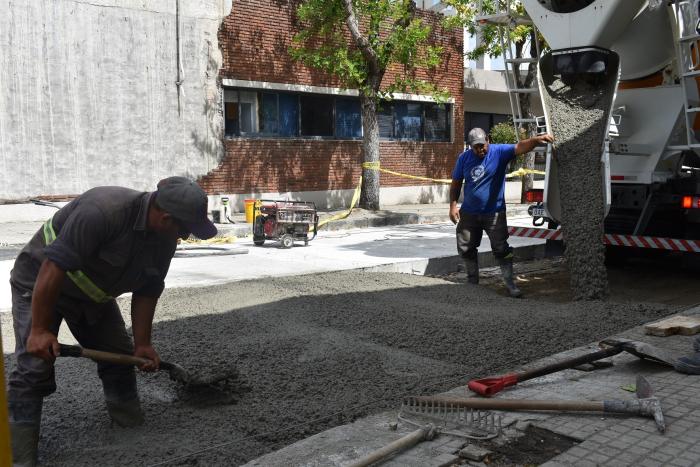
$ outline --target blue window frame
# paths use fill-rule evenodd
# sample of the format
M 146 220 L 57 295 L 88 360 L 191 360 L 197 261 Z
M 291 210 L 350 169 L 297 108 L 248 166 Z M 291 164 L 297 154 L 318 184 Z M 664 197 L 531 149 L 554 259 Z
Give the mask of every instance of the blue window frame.
M 268 90 L 227 88 L 224 92 L 224 111 L 225 137 L 263 138 L 361 139 L 363 134 L 361 105 L 358 98 L 325 94 L 282 92 Z M 392 140 L 427 141 L 451 141 L 451 104 L 439 104 L 410 101 L 387 101 L 378 106 L 378 119 L 380 138 Z
M 362 128 L 361 107 L 358 99 L 337 98 L 336 101 L 335 126 L 336 130 L 336 137 L 341 138 L 348 138 L 353 139 L 362 137 Z

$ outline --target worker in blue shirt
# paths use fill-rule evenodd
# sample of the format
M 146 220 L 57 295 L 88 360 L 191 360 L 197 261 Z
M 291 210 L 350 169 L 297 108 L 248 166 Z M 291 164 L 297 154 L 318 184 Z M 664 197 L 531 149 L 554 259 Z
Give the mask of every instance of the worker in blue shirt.
M 465 262 L 469 284 L 478 284 L 479 280 L 478 251 L 484 230 L 489 237 L 493 253 L 500 266 L 504 282 L 511 297 L 521 297 L 522 293 L 514 283 L 512 261 L 512 250 L 507 241 L 508 235 L 504 194 L 506 169 L 509 162 L 517 156 L 531 151 L 536 147 L 553 142 L 553 137 L 548 134 L 541 135 L 521 141 L 516 144 L 490 144 L 486 132 L 480 128 L 473 128 L 468 135 L 468 141 L 470 148 L 459 156 L 452 174 L 449 215 L 452 222 L 457 224 L 456 234 L 458 252 Z M 457 204 L 464 184 L 464 195 L 461 207 Z

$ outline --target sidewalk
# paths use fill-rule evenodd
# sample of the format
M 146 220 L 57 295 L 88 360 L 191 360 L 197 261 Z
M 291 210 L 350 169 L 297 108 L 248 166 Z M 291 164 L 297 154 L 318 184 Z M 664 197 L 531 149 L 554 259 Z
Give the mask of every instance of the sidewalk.
M 680 374 L 665 366 L 642 360 L 624 352 L 612 358 L 613 367 L 591 371 L 568 370 L 520 383 L 493 396 L 498 399 L 611 400 L 630 400 L 637 396 L 627 388 L 635 383 L 637 374 L 645 376 L 660 399 L 667 432 L 660 434 L 653 419 L 630 415 L 615 415 L 599 413 L 502 412 L 504 432 L 486 451 L 491 453 L 480 461 L 474 460 L 467 453 L 477 451 L 478 443 L 459 437 L 441 434 L 431 441 L 424 441 L 380 464 L 387 467 L 444 467 L 456 465 L 487 466 L 499 455 L 499 445 L 506 447 L 520 437 L 535 442 L 522 450 L 527 454 L 555 448 L 541 439 L 548 433 L 565 437 L 568 444 L 564 451 L 541 464 L 548 467 L 573 466 L 700 466 L 700 377 Z M 273 467 L 310 465 L 345 466 L 415 430 L 415 426 L 399 421 L 397 430 L 390 429 L 397 421 L 398 410 L 375 415 L 318 434 L 248 463 L 247 467 Z M 679 356 L 689 353 L 693 336 L 652 337 L 644 334 L 643 327 L 639 326 L 616 336 L 646 342 Z M 597 350 L 596 342 L 587 346 L 560 353 L 527 365 L 533 368 Z M 463 384 L 445 394 L 455 397 L 476 397 Z M 700 306 L 684 311 L 683 315 L 700 315 Z M 533 427 L 541 430 L 535 438 L 526 434 Z

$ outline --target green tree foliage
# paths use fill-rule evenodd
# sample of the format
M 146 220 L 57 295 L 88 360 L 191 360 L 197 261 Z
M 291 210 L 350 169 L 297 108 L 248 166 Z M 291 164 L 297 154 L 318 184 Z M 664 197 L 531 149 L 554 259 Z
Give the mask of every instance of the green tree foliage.
M 344 87 L 358 90 L 362 109 L 364 162 L 376 165 L 379 161 L 379 136 L 377 118 L 377 111 L 382 101 L 390 99 L 394 92 L 413 92 L 423 94 L 431 94 L 440 102 L 447 98 L 447 92 L 424 80 L 415 77 L 418 68 L 434 68 L 440 64 L 442 48 L 429 43 L 431 29 L 416 13 L 416 6 L 413 0 L 303 0 L 296 11 L 302 27 L 294 38 L 290 52 L 293 58 L 309 66 L 323 71 L 338 78 Z M 363 172 L 363 182 L 360 205 L 366 209 L 379 209 L 379 176 L 376 170 L 365 168 Z M 392 82 L 383 82 L 386 73 L 391 65 L 398 65 L 402 71 Z
M 491 128 L 489 135 L 490 139 L 490 142 L 498 144 L 514 144 L 518 142 L 518 141 L 513 124 L 510 122 L 503 122 L 497 124 Z

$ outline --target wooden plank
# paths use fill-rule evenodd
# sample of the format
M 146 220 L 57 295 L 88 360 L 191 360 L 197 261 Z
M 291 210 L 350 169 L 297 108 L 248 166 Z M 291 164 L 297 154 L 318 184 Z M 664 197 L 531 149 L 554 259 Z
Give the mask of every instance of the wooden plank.
M 687 335 L 697 334 L 700 330 L 700 316 L 688 316 L 676 315 L 657 322 L 645 325 L 645 333 L 648 334 L 658 336 L 666 336 L 674 334 Z

